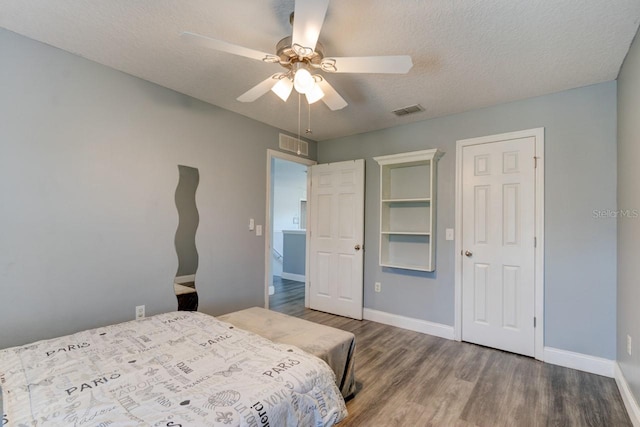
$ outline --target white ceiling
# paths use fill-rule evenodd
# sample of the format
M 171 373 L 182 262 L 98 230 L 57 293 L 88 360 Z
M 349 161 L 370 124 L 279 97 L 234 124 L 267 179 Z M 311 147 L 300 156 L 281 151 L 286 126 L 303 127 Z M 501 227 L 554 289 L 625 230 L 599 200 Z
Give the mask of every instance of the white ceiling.
M 319 40 L 324 45 L 326 56 L 412 55 L 414 66 L 407 75 L 333 74 L 326 77 L 350 105 L 343 110 L 331 111 L 321 102 L 311 106 L 312 138 L 319 141 L 393 126 L 615 79 L 640 22 L 640 0 L 332 0 Z M 294 0 L 1 0 L 0 5 L 0 26 L 15 32 L 166 87 L 296 134 L 298 130 L 298 101 L 293 95 L 286 104 L 270 92 L 250 105 L 235 101 L 238 96 L 270 75 L 281 70 L 279 66 L 186 44 L 178 37 L 181 31 L 190 31 L 265 52 L 274 52 L 276 43 L 292 32 L 288 19 L 294 8 Z M 390 111 L 416 103 L 423 105 L 427 111 L 400 118 Z M 306 106 L 302 115 L 302 133 L 307 125 Z

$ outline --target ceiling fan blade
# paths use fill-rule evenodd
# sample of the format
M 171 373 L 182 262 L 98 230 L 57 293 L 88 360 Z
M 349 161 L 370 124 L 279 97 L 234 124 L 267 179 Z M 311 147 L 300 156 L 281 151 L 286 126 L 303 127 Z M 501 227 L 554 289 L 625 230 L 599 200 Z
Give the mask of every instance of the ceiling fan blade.
M 310 49 L 309 53 L 313 53 L 323 24 L 328 6 L 329 0 L 296 0 L 293 22 L 292 46 L 299 45 L 300 47 Z
M 254 101 L 271 90 L 273 86 L 278 83 L 280 79 L 281 73 L 276 73 L 258 84 L 237 98 L 238 101 L 243 102 L 252 102 Z
M 348 104 L 328 82 L 324 78 L 322 80 L 316 83 L 321 89 L 324 93 L 324 97 L 322 97 L 322 101 L 333 111 L 339 110 L 347 106 Z
M 258 60 L 265 60 L 265 58 L 270 58 L 274 57 L 276 63 L 278 58 L 274 55 L 247 48 L 198 34 L 189 32 L 182 32 L 180 36 L 183 41 L 220 51 L 230 53 L 236 55 Z
M 405 74 L 411 69 L 413 65 L 411 57 L 407 55 L 398 55 L 396 56 L 382 56 L 360 57 L 342 57 L 324 58 L 321 63 L 321 67 L 324 71 L 342 73 L 390 73 Z

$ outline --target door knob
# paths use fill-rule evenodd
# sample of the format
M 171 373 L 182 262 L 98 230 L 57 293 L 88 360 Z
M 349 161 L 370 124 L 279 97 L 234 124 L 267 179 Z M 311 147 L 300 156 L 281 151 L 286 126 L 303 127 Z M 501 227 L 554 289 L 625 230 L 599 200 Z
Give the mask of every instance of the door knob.
M 470 257 L 474 254 L 473 253 L 467 250 L 464 254 L 466 255 L 464 256 Z
M 357 252 L 358 251 L 361 249 L 361 246 L 358 244 L 356 244 L 354 248 Z

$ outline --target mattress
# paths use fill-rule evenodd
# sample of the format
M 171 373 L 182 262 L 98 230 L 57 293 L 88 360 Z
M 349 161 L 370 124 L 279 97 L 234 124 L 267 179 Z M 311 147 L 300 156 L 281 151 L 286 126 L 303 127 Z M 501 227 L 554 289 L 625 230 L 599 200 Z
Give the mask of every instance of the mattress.
M 308 321 L 258 307 L 247 309 L 219 316 L 218 319 L 225 321 L 245 330 L 251 331 L 277 343 L 293 345 L 324 360 L 331 368 L 336 376 L 337 384 L 343 396 L 347 397 L 353 394 L 356 386 L 354 374 L 355 337 L 353 333 Z
M 334 373 L 325 362 L 291 345 L 278 344 L 207 315 L 195 312 L 175 312 L 81 332 L 72 335 L 0 351 L 0 378 L 6 426 L 47 425 L 107 426 L 115 425 L 184 426 L 330 426 L 342 420 L 347 414 L 344 401 L 336 385 Z

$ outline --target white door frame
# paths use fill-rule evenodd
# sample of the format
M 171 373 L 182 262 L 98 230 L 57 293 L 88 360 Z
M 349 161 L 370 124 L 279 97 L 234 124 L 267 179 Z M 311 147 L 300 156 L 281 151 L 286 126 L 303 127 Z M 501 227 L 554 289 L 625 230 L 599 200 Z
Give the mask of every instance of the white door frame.
M 475 138 L 460 140 L 456 142 L 456 191 L 455 214 L 455 293 L 454 326 L 454 339 L 458 341 L 462 340 L 462 267 L 463 263 L 462 248 L 462 149 L 466 146 L 523 138 L 535 137 L 535 159 L 530 159 L 537 162 L 535 173 L 535 234 L 536 240 L 534 273 L 535 301 L 534 311 L 536 319 L 536 326 L 534 334 L 535 344 L 535 358 L 542 361 L 544 352 L 544 128 L 537 128 L 527 130 Z
M 265 282 L 264 284 L 265 308 L 269 310 L 269 280 L 271 273 L 271 262 L 272 254 L 271 241 L 272 233 L 271 226 L 272 222 L 271 207 L 271 200 L 272 196 L 271 192 L 272 182 L 271 178 L 272 172 L 271 167 L 272 159 L 276 158 L 285 160 L 308 166 L 318 164 L 315 160 L 308 159 L 289 154 L 279 151 L 267 148 L 266 188 L 266 221 L 264 229 L 265 243 Z M 308 265 L 309 242 L 308 233 L 308 224 L 309 226 L 308 215 L 309 209 L 307 209 L 307 228 L 306 251 L 307 257 L 306 264 Z M 310 181 L 307 177 L 307 196 L 310 192 Z M 308 292 L 305 292 L 305 305 L 308 306 Z M 308 280 L 306 277 L 305 290 L 307 286 Z

